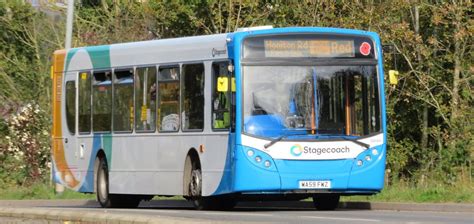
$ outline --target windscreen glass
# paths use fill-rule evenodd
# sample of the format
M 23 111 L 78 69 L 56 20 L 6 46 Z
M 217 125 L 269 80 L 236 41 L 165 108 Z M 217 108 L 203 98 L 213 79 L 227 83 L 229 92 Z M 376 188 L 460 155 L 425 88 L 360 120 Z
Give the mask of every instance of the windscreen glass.
M 307 136 L 311 134 L 316 136 L 329 135 L 362 136 L 381 131 L 381 126 L 379 90 L 376 67 L 372 65 L 368 66 L 243 66 L 243 111 L 244 115 L 243 128 L 245 133 L 263 137 L 275 138 L 284 135 L 298 135 Z

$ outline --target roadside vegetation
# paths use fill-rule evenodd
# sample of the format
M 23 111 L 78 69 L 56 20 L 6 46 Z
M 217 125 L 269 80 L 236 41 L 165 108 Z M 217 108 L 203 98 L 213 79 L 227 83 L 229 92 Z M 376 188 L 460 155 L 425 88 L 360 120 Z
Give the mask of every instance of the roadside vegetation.
M 418 186 L 412 183 L 401 182 L 387 186 L 379 194 L 371 196 L 352 196 L 342 197 L 340 201 L 360 201 L 383 202 L 405 202 L 428 203 L 474 203 L 474 188 L 470 182 L 458 181 L 460 182 L 450 185 L 435 183 L 431 183 L 424 186 Z
M 227 32 L 231 32 L 240 27 L 271 25 L 275 27 L 298 26 L 324 26 L 361 29 L 378 32 L 384 44 L 385 71 L 396 68 L 400 72 L 398 85 L 389 85 L 386 79 L 388 139 L 387 180 L 385 190 L 377 196 L 359 198 L 369 200 L 394 201 L 473 202 L 474 123 L 473 32 L 473 6 L 471 1 L 407 1 L 403 0 L 358 2 L 346 1 L 293 1 L 284 4 L 279 1 L 221 1 L 214 0 L 172 1 L 123 1 L 104 0 L 100 1 L 84 1 L 76 6 L 73 40 L 73 47 Z M 37 10 L 23 0 L 10 1 L 0 0 L 0 198 L 56 198 L 47 182 L 50 165 L 51 85 L 50 75 L 51 57 L 53 50 L 63 48 L 65 32 L 65 9 L 44 0 Z M 65 193 L 63 197 L 76 197 L 76 193 Z

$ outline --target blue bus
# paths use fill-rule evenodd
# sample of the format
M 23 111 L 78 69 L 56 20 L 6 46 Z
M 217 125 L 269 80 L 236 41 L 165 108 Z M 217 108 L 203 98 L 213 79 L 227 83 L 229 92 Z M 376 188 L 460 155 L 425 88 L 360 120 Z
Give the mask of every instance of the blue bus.
M 336 209 L 341 195 L 374 195 L 383 189 L 386 152 L 386 127 L 382 55 L 380 39 L 376 33 L 349 29 L 306 27 L 274 28 L 269 27 L 243 28 L 232 33 L 75 48 L 56 51 L 53 56 L 53 143 L 52 156 L 55 181 L 78 192 L 95 193 L 102 207 L 137 207 L 141 200 L 149 200 L 157 195 L 166 196 L 180 195 L 193 202 L 197 209 L 231 209 L 239 200 L 297 200 L 312 198 L 317 209 L 326 210 Z

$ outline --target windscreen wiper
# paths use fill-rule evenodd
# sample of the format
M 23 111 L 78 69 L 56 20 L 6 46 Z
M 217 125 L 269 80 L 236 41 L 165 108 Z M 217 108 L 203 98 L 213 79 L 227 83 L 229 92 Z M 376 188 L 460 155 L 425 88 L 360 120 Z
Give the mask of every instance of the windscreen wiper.
M 303 134 L 287 134 L 279 136 L 279 137 L 272 140 L 264 145 L 265 150 L 266 149 L 278 142 L 285 138 L 289 137 L 290 136 L 303 135 L 307 135 L 307 133 Z M 341 138 L 345 140 L 346 140 L 350 141 L 367 149 L 371 148 L 370 147 L 370 145 L 360 141 L 356 139 L 349 138 L 345 136 L 338 136 Z
M 345 140 L 351 141 L 352 142 L 356 144 L 366 148 L 367 149 L 371 148 L 370 147 L 370 145 L 360 141 L 356 139 L 349 138 L 345 136 L 339 136 Z
M 269 148 L 269 147 L 285 138 L 289 137 L 290 136 L 305 135 L 309 135 L 306 133 L 302 133 L 298 134 L 287 134 L 279 136 L 279 137 L 272 140 L 264 145 L 265 150 L 266 149 Z

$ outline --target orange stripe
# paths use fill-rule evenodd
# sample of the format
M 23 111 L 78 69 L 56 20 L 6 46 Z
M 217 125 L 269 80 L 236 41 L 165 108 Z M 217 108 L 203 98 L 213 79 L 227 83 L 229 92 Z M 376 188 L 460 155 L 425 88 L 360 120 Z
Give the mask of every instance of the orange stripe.
M 52 133 L 53 145 L 52 156 L 57 168 L 57 171 L 61 171 L 61 178 L 66 185 L 72 188 L 76 187 L 79 183 L 71 172 L 66 160 L 62 136 L 61 108 L 62 82 L 62 76 L 64 69 L 66 50 L 59 50 L 54 52 L 53 61 L 53 88 L 52 92 L 53 94 L 52 98 L 53 124 Z M 69 176 L 68 180 L 65 176 Z
M 350 135 L 351 133 L 351 112 L 350 101 L 349 96 L 350 98 L 349 89 L 349 80 L 347 76 L 345 80 L 346 98 L 345 106 L 346 114 L 346 135 Z

